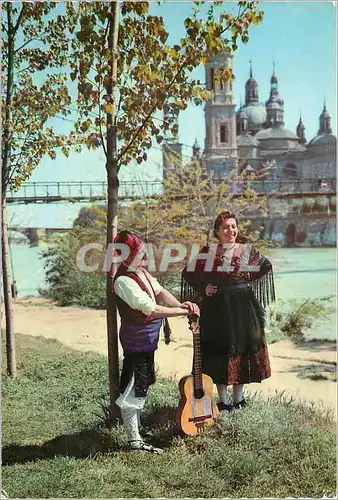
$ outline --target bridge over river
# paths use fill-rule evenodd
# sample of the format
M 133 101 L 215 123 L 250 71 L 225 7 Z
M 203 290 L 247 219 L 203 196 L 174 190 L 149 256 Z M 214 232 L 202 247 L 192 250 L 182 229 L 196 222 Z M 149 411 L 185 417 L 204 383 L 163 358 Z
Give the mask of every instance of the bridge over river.
M 75 181 L 77 182 L 25 182 L 17 192 L 13 188 L 8 191 L 7 203 L 12 204 L 76 202 L 90 203 L 107 200 L 107 182 Z M 281 198 L 293 198 L 317 196 L 336 196 L 336 179 L 329 179 L 271 180 L 244 181 L 240 184 L 232 183 L 231 190 L 234 196 L 240 196 L 243 189 L 243 182 L 247 183 L 261 196 L 266 195 Z M 161 179 L 151 181 L 121 181 L 119 187 L 119 200 L 138 200 L 148 198 L 155 198 L 161 196 L 164 188 Z

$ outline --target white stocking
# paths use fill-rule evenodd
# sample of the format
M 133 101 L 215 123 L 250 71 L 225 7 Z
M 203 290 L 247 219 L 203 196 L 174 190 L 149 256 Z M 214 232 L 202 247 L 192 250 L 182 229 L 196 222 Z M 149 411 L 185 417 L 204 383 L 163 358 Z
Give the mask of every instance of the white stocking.
M 141 421 L 141 410 L 137 410 L 137 414 L 138 424 L 139 430 L 142 426 Z
M 121 413 L 123 420 L 123 424 L 127 435 L 128 441 L 141 441 L 142 439 L 139 433 L 138 422 L 138 410 L 132 409 L 121 408 Z
M 216 383 L 219 396 L 219 401 L 227 405 L 228 405 L 232 404 L 227 391 L 227 386 L 223 384 L 217 384 Z
M 145 403 L 146 398 L 142 397 L 135 397 L 134 375 L 133 375 L 127 387 L 123 393 L 119 397 L 116 401 L 116 404 L 120 407 L 123 420 L 124 427 L 129 441 L 134 441 L 136 440 L 141 441 L 142 439 L 139 433 L 139 414 Z
M 242 401 L 244 398 L 243 392 L 244 388 L 244 384 L 235 384 L 233 385 L 234 403 L 238 403 Z

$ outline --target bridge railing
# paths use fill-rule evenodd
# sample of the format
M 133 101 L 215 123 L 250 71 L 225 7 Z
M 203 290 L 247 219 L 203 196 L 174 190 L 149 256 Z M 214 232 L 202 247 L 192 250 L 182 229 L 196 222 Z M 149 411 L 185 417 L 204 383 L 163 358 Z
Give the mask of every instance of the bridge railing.
M 9 190 L 9 197 L 16 199 L 63 199 L 96 199 L 105 200 L 107 196 L 107 183 L 98 181 L 94 182 L 86 181 L 74 181 L 72 182 L 25 182 L 17 192 L 13 188 Z M 119 186 L 119 197 L 132 198 L 137 198 L 151 196 L 156 196 L 162 193 L 163 187 L 162 181 L 142 181 L 138 182 L 132 181 L 122 181 Z
M 25 182 L 18 191 L 9 188 L 8 197 L 13 200 L 32 201 L 83 200 L 106 200 L 107 194 L 107 182 L 76 181 L 72 182 Z M 256 180 L 254 181 L 242 179 L 231 184 L 231 192 L 240 194 L 246 187 L 250 187 L 258 193 L 264 193 L 268 194 L 274 192 L 284 194 L 301 193 L 315 193 L 336 192 L 336 179 L 331 178 L 327 179 L 304 179 L 286 180 L 282 179 L 270 180 Z M 121 181 L 119 187 L 119 198 L 134 199 L 148 197 L 155 197 L 163 193 L 163 183 L 159 180 L 153 181 Z
M 285 194 L 300 193 L 298 194 L 327 192 L 336 192 L 336 179 L 330 178 L 328 179 L 299 179 L 291 180 L 280 179 L 256 180 L 254 181 L 242 179 L 233 184 L 233 188 L 239 192 L 243 191 L 247 186 L 259 193 L 271 193 L 273 192 Z

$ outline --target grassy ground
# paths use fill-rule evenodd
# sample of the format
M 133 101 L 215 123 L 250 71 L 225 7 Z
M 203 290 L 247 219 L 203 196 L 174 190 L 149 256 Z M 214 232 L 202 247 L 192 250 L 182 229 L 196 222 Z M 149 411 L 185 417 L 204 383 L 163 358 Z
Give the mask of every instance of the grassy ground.
M 320 413 L 312 406 L 306 406 L 279 395 L 266 402 L 256 399 L 251 400 L 247 408 L 219 421 L 211 430 L 196 438 L 181 438 L 173 421 L 178 400 L 176 383 L 160 380 L 151 390 L 144 417 L 144 424 L 153 424 L 153 434 L 149 441 L 165 448 L 165 453 L 159 456 L 128 451 L 125 435 L 121 427 L 109 430 L 104 426 L 102 405 L 107 401 L 107 364 L 105 358 L 97 354 L 71 351 L 58 342 L 41 337 L 36 338 L 17 336 L 19 368 L 19 378 L 14 381 L 3 376 L 3 476 L 3 488 L 10 497 L 57 498 L 149 498 L 170 497 L 174 498 L 219 497 L 321 497 L 335 492 L 335 434 L 334 423 L 328 413 Z

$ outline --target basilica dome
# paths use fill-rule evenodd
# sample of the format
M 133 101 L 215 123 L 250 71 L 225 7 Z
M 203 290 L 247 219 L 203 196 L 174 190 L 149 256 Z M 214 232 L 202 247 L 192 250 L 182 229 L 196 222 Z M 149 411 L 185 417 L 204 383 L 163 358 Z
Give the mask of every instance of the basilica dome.
M 259 140 L 270 139 L 287 139 L 296 140 L 298 144 L 299 137 L 298 139 L 298 137 L 295 133 L 283 127 L 272 127 L 270 128 L 264 129 L 258 132 L 255 136 L 255 138 Z
M 253 103 L 242 107 L 240 111 L 244 114 L 247 119 L 247 124 L 250 125 L 260 125 L 266 122 L 266 110 L 264 105 L 259 103 Z
M 299 146 L 299 137 L 293 132 L 283 127 L 273 127 L 261 130 L 254 136 L 259 142 L 262 150 L 296 150 Z
M 335 147 L 336 143 L 336 137 L 332 134 L 321 134 L 316 136 L 309 142 L 308 147 L 327 146 L 331 146 L 331 145 Z

